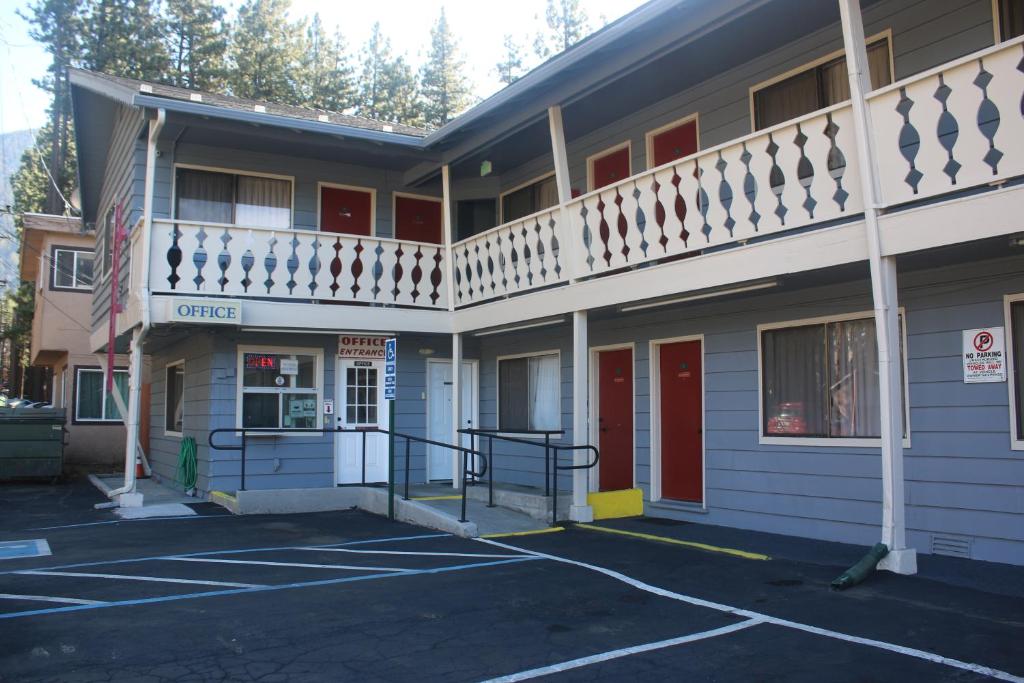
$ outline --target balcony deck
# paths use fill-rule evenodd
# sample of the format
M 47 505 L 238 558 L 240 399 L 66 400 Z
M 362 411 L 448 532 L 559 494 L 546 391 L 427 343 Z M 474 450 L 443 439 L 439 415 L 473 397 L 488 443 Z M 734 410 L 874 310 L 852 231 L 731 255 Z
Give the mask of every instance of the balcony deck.
M 220 296 L 268 302 L 361 304 L 360 317 L 373 317 L 380 306 L 424 315 L 449 310 L 449 276 L 455 311 L 483 307 L 488 311 L 467 311 L 465 329 L 548 312 L 594 306 L 594 297 L 614 286 L 616 302 L 696 289 L 718 280 L 744 281 L 765 273 L 830 265 L 865 258 L 861 244 L 863 204 L 852 105 L 844 102 L 630 177 L 562 204 L 453 243 L 450 262 L 443 246 L 375 237 L 153 220 L 151 290 L 155 295 Z M 926 235 L 913 229 L 918 221 L 936 221 L 923 205 L 959 197 L 968 190 L 1003 184 L 1024 174 L 1024 37 L 963 57 L 868 94 L 871 145 L 877 158 L 884 227 L 900 225 L 904 235 L 887 242 L 893 253 L 983 237 L 1004 228 L 981 226 Z M 497 306 L 545 289 L 544 305 L 495 315 Z M 994 199 L 997 212 L 1019 200 L 1005 193 Z M 982 215 L 957 204 L 950 215 Z M 738 255 L 726 266 L 720 255 L 728 251 Z M 774 259 L 778 268 L 762 267 L 762 259 Z M 698 275 L 725 268 L 713 278 Z M 762 244 L 760 252 L 741 249 Z M 382 326 L 398 318 L 380 318 Z

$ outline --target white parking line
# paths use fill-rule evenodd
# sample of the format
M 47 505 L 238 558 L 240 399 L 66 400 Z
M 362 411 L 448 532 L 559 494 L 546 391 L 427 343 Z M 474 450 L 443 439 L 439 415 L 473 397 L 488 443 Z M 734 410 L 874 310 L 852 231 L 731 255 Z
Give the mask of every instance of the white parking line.
M 767 615 L 670 591 L 638 580 L 616 571 L 583 562 L 541 552 L 533 551 L 489 539 L 477 538 L 476 541 L 513 551 L 580 567 L 600 573 L 641 590 L 663 597 L 751 619 L 758 619 L 765 623 L 876 648 L 963 670 L 1013 683 L 1024 683 L 1024 677 L 978 664 L 949 658 L 933 653 L 873 639 L 864 638 Z
M 504 676 L 491 679 L 484 683 L 513 683 L 562 672 L 632 655 L 666 648 L 736 632 L 763 623 L 761 619 L 750 619 L 723 627 L 702 632 L 646 644 L 623 648 Z
M 343 565 L 299 563 L 264 561 L 239 560 L 198 557 L 164 557 L 160 560 L 169 560 L 191 562 L 221 563 L 228 564 L 273 566 L 307 568 L 357 570 L 387 572 L 398 571 L 409 571 L 405 568 L 385 567 L 372 567 Z
M 443 552 L 388 551 L 368 550 L 360 550 L 344 548 L 302 547 L 295 547 L 294 550 L 326 552 L 336 552 L 366 554 L 422 556 L 455 557 L 488 558 L 517 558 L 528 557 L 525 555 L 469 553 Z
M 47 596 L 12 594 L 0 593 L 0 599 L 23 600 L 73 604 L 86 605 L 101 605 L 106 603 L 101 601 L 71 598 Z
M 264 584 L 257 584 L 202 580 L 161 577 L 92 573 L 59 571 L 25 570 L 14 573 L 24 575 L 58 576 L 97 578 L 150 582 L 172 583 L 247 588 L 264 587 Z

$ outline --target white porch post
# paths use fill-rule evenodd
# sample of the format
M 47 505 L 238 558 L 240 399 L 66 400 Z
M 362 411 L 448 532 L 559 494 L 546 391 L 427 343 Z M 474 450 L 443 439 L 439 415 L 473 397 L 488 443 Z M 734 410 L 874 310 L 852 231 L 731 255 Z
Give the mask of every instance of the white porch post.
M 452 333 L 452 397 L 451 401 L 452 417 L 452 425 L 451 444 L 461 444 L 461 436 L 458 431 L 461 425 L 461 384 L 463 379 L 462 374 L 462 338 L 461 333 Z M 453 488 L 460 489 L 462 484 L 462 453 L 453 452 Z
M 902 440 L 904 432 L 898 313 L 897 273 L 895 257 L 881 255 L 878 218 L 882 195 L 871 131 L 870 112 L 864 97 L 871 88 L 863 24 L 859 0 L 839 0 L 845 50 L 847 61 L 861 182 L 865 207 L 865 219 L 878 353 L 881 420 L 880 424 L 883 497 L 882 514 L 882 542 L 888 546 L 890 554 L 879 563 L 880 568 L 903 574 L 916 574 L 916 551 L 906 546 L 904 468 Z
M 455 306 L 454 285 L 454 262 L 452 245 L 454 241 L 454 236 L 451 212 L 451 195 L 450 168 L 448 164 L 444 164 L 441 168 L 442 176 L 442 213 L 446 268 L 445 269 L 445 284 L 449 311 L 454 311 Z
M 587 310 L 573 312 L 573 444 L 584 445 L 588 444 L 589 428 L 588 420 L 589 370 L 588 317 Z M 589 469 L 573 469 L 573 496 L 569 514 L 571 520 L 581 522 L 593 521 L 593 509 L 588 505 Z M 587 450 L 574 451 L 573 464 L 579 466 L 587 463 L 592 456 Z
M 142 495 L 136 491 L 136 446 L 138 442 L 141 406 L 140 396 L 141 392 L 142 356 L 142 332 L 140 327 L 135 327 L 130 345 L 129 376 L 129 399 L 127 407 L 128 411 L 123 417 L 126 430 L 125 461 L 124 475 L 126 492 L 119 496 L 120 507 L 137 507 L 142 505 Z M 117 286 L 115 282 L 111 286 Z
M 572 193 L 561 108 L 556 105 L 548 108 L 549 128 L 560 208 L 559 219 L 559 247 L 565 254 L 562 259 L 568 270 L 570 282 L 575 281 L 577 270 L 576 260 L 573 256 L 575 243 L 569 236 L 571 232 L 571 219 L 566 205 L 572 200 Z

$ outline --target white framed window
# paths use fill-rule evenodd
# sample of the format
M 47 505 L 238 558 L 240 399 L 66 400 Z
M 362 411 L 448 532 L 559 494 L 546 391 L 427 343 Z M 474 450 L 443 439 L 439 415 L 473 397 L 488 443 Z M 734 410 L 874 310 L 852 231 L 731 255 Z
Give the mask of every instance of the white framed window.
M 93 280 L 93 269 L 94 255 L 92 251 L 62 247 L 53 247 L 51 254 L 51 275 L 50 286 L 52 290 L 85 291 L 91 291 Z
M 555 174 L 550 172 L 499 194 L 500 224 L 508 223 L 555 206 L 559 203 L 559 199 Z
M 279 430 L 320 428 L 322 424 L 320 407 L 323 393 L 323 350 L 314 348 L 289 348 L 239 345 L 237 352 L 238 373 L 236 426 L 242 428 L 266 428 Z
M 750 102 L 752 131 L 761 130 L 850 99 L 849 81 L 844 50 L 839 50 L 825 56 L 750 87 Z M 888 29 L 866 39 L 869 70 L 872 88 L 877 89 L 893 82 L 894 66 L 892 52 L 892 30 Z
M 101 368 L 85 367 L 75 367 L 74 422 L 87 423 L 121 423 L 122 419 L 113 397 L 107 392 L 105 374 Z M 113 373 L 114 387 L 125 399 L 128 395 L 129 374 L 127 369 L 115 369 Z
M 293 223 L 293 178 L 286 176 L 177 164 L 174 177 L 174 201 L 175 219 L 185 221 L 281 229 L 290 229 Z
M 760 444 L 875 446 L 880 444 L 880 400 L 877 347 L 873 314 L 864 312 L 845 315 L 802 320 L 758 326 L 760 414 Z M 901 308 L 899 337 L 902 399 L 904 416 L 904 444 L 909 447 L 909 415 L 907 395 L 906 348 L 904 317 Z
M 1010 419 L 1010 440 L 1012 450 L 1024 450 L 1024 293 L 1004 296 L 1005 338 L 1007 361 L 1007 378 Z
M 165 411 L 164 430 L 166 435 L 179 437 L 183 435 L 184 415 L 184 390 L 185 364 L 184 360 L 179 360 L 167 365 L 165 369 L 165 396 L 164 407 Z
M 526 355 L 498 357 L 497 361 L 498 369 L 498 429 L 509 433 L 561 429 L 561 372 L 560 353 L 556 351 L 546 351 Z

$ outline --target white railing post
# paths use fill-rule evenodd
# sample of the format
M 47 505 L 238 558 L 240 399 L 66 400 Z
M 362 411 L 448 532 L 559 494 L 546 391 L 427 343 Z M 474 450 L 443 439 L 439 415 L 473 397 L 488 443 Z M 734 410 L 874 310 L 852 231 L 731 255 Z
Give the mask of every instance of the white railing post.
M 576 241 L 572 229 L 568 205 L 572 200 L 571 182 L 561 109 L 557 104 L 548 108 L 548 119 L 560 209 L 559 214 L 559 245 L 562 255 L 562 263 L 566 264 L 570 283 L 575 282 L 579 273 L 579 267 L 576 256 Z
M 879 563 L 881 568 L 904 574 L 916 574 L 916 551 L 906 545 L 904 472 L 903 467 L 903 421 L 898 312 L 897 273 L 895 256 L 882 257 L 878 219 L 881 194 L 876 157 L 872 144 L 870 114 L 865 95 L 871 88 L 861 11 L 859 0 L 839 0 L 844 41 L 848 68 L 862 190 L 878 351 L 883 502 L 882 507 L 882 542 L 888 546 L 890 554 Z
M 445 255 L 445 266 L 443 270 L 449 311 L 455 311 L 454 277 L 454 262 L 452 245 L 454 241 L 453 236 L 453 226 L 451 212 L 451 193 L 450 168 L 447 163 L 441 166 L 442 178 L 442 194 L 443 202 L 442 209 Z

